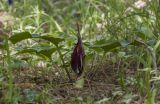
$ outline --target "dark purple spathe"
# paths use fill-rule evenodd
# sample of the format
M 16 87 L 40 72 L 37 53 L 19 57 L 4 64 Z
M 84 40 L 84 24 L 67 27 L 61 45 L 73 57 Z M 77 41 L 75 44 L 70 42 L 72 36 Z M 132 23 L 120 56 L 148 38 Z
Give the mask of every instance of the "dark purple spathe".
M 79 31 L 79 27 L 77 24 L 78 30 L 78 32 L 77 37 L 78 41 L 74 48 L 73 52 L 71 56 L 71 66 L 73 70 L 76 74 L 78 77 L 82 74 L 84 65 L 84 62 L 85 54 L 82 41 L 80 35 Z

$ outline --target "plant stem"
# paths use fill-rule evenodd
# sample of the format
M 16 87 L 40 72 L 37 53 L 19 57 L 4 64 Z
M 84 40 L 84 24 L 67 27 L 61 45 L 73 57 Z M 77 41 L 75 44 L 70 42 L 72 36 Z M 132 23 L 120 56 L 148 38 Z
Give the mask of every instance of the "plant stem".
M 8 75 L 9 79 L 9 92 L 7 97 L 9 97 L 9 102 L 12 102 L 13 98 L 12 100 L 13 90 L 13 77 L 12 70 L 11 59 L 9 45 L 7 37 L 5 40 L 6 41 L 5 45 L 6 44 L 7 58 L 8 69 L 7 72 L 9 76 Z
M 71 81 L 71 77 L 70 76 L 69 71 L 68 71 L 63 58 L 61 51 L 59 49 L 58 45 L 56 45 L 57 49 L 57 53 L 58 52 L 63 65 L 67 75 L 69 79 L 69 81 Z

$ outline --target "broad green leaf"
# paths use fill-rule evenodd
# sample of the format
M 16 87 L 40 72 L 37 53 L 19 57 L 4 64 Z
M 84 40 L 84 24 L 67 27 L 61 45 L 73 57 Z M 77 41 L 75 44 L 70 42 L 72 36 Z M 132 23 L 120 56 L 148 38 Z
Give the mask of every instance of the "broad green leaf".
M 116 41 L 114 42 L 108 43 L 100 45 L 97 45 L 91 46 L 89 47 L 93 49 L 100 48 L 104 50 L 102 51 L 108 52 L 114 50 L 112 49 L 116 49 L 116 48 L 121 46 L 120 42 Z
M 57 49 L 53 47 L 47 47 L 49 48 L 45 47 L 43 49 L 38 52 L 38 54 L 41 54 L 45 56 L 50 59 L 51 59 L 52 52 L 53 54 Z
M 30 53 L 30 54 L 37 53 L 37 50 L 36 49 L 28 48 L 29 49 L 25 48 L 21 50 L 16 53 L 17 54 L 19 54 Z
M 112 42 L 112 43 L 105 45 L 101 47 L 105 52 L 108 52 L 121 46 L 120 42 Z
M 43 57 L 43 58 L 46 57 L 49 59 L 51 59 L 52 52 L 53 54 L 56 50 L 56 48 L 55 47 L 51 47 L 45 46 L 47 47 L 36 47 L 38 48 L 33 47 L 29 48 L 25 48 L 16 53 L 17 54 L 24 54 L 25 53 L 34 54 L 38 56 Z
M 100 45 L 108 43 L 109 40 L 107 40 L 104 38 L 105 39 L 96 40 L 95 45 Z
M 9 39 L 13 44 L 17 44 L 16 43 L 29 38 L 32 38 L 32 35 L 28 32 L 20 32 L 22 33 L 18 33 L 10 37 Z
M 101 52 L 103 52 L 103 49 L 96 47 L 95 47 L 91 44 L 89 42 L 85 42 L 84 45 L 85 46 L 91 49 L 92 49 L 98 53 Z M 95 44 L 95 46 L 96 46 L 96 45 Z
M 94 45 L 89 45 L 88 43 L 84 45 L 88 46 L 87 47 L 92 49 L 96 51 L 97 52 L 102 52 L 102 51 L 106 52 L 110 52 L 114 50 L 119 47 L 123 46 L 124 45 L 120 43 L 122 42 L 116 41 L 110 42 L 106 42 L 110 40 L 105 41 L 107 40 L 101 39 L 103 40 L 98 40 L 97 43 L 96 41 Z M 129 44 L 128 42 L 127 44 Z
M 88 47 L 99 53 L 100 52 L 104 51 L 103 50 L 101 47 L 93 46 Z
M 25 54 L 29 54 L 38 56 L 44 58 L 46 58 L 46 56 L 38 54 L 36 49 L 30 48 L 25 48 L 21 50 L 19 50 L 16 54 L 16 55 Z
M 49 41 L 54 44 L 57 45 L 61 42 L 65 40 L 61 38 L 56 38 L 50 35 L 45 35 L 47 36 L 43 36 L 37 37 L 48 41 Z
M 56 38 L 51 35 L 40 36 L 37 34 L 31 34 L 28 32 L 21 32 L 23 33 L 19 33 L 14 35 L 9 38 L 9 39 L 13 44 L 17 44 L 16 43 L 26 39 L 37 38 L 46 40 L 52 43 L 57 46 L 60 42 L 64 41 L 64 39 L 60 38 Z
M 104 51 L 105 52 L 111 52 L 115 51 L 118 47 L 126 47 L 130 45 L 139 46 L 143 46 L 145 43 L 144 44 L 142 40 L 142 42 L 137 40 L 133 40 L 132 42 L 126 41 L 128 40 L 115 41 L 108 43 L 107 42 L 104 44 L 103 45 L 104 39 L 102 43 L 102 41 L 97 43 L 99 44 L 97 45 L 89 45 L 87 42 L 86 46 L 89 48 L 93 49 L 98 52 Z

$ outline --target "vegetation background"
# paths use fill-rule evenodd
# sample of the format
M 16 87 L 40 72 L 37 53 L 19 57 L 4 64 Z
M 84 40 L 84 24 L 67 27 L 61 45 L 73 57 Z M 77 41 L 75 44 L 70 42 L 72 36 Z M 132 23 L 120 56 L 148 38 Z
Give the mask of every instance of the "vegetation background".
M 160 17 L 160 0 L 14 0 L 13 3 L 8 4 L 7 0 L 1 0 L 0 3 L 0 79 L 0 103 L 17 104 L 97 104 L 160 104 L 160 93 L 159 89 L 160 85 L 160 75 L 159 71 L 160 67 Z M 86 55 L 85 60 L 84 79 L 74 82 L 76 78 L 70 67 L 70 59 L 73 48 L 77 41 L 76 37 L 77 31 L 75 24 L 80 21 L 81 27 L 81 33 Z M 69 78 L 73 79 L 73 83 L 68 82 Z M 81 14 L 77 17 L 75 14 Z

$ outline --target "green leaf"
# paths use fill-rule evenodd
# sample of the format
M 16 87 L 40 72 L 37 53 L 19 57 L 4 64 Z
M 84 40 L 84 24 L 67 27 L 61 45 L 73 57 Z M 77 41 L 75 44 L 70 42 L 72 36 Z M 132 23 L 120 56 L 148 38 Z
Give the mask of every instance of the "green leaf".
M 101 47 L 105 52 L 108 52 L 114 49 L 116 49 L 116 48 L 121 46 L 120 42 L 112 42 L 112 43 L 105 45 Z
M 52 52 L 53 54 L 56 50 L 56 48 L 55 47 L 45 46 L 41 47 L 37 46 L 38 47 L 25 48 L 17 52 L 16 54 L 26 54 L 24 53 L 34 54 L 41 57 L 45 58 L 46 56 L 46 58 L 51 59 Z
M 95 45 L 90 45 L 87 43 L 88 44 L 84 44 L 89 48 L 93 49 L 97 52 L 103 52 L 101 51 L 107 52 L 111 52 L 115 51 L 118 47 L 126 47 L 130 45 L 139 46 L 143 46 L 146 44 L 142 42 L 144 41 L 140 41 L 135 39 L 136 40 L 134 40 L 131 42 L 130 42 L 126 40 L 116 41 L 110 42 L 106 43 L 108 42 L 104 43 L 105 41 L 104 40 L 96 42 Z
M 95 41 L 95 45 L 100 45 L 108 43 L 109 40 L 106 40 L 106 38 L 98 40 Z
M 88 47 L 90 48 L 97 52 L 98 53 L 103 51 L 103 49 L 101 47 L 93 46 Z
M 51 59 L 52 52 L 53 54 L 57 49 L 54 47 L 43 47 L 43 49 L 38 52 L 37 53 L 41 55 L 43 55 L 50 59 Z
M 60 38 L 56 38 L 50 35 L 45 35 L 47 36 L 43 36 L 37 37 L 48 41 L 49 41 L 55 45 L 57 46 L 60 42 L 64 41 L 64 39 Z
M 9 39 L 13 44 L 17 44 L 16 43 L 26 39 L 37 38 L 46 40 L 52 43 L 57 46 L 60 42 L 64 41 L 64 39 L 60 38 L 56 38 L 51 35 L 40 36 L 37 34 L 31 34 L 28 32 L 20 32 L 22 33 L 18 33 L 10 37 Z
M 32 35 L 28 32 L 20 32 L 22 33 L 18 33 L 10 37 L 9 39 L 13 44 L 17 44 L 16 43 L 29 38 L 32 38 Z
M 33 54 L 37 52 L 37 50 L 36 49 L 28 48 L 29 49 L 25 48 L 21 50 L 16 53 L 17 54 L 22 54 L 26 53 Z
M 118 47 L 122 46 L 120 42 L 116 41 L 114 42 L 108 43 L 100 45 L 91 46 L 90 48 L 94 49 L 99 48 L 103 49 L 103 51 L 108 52 L 113 50 L 117 48 Z

